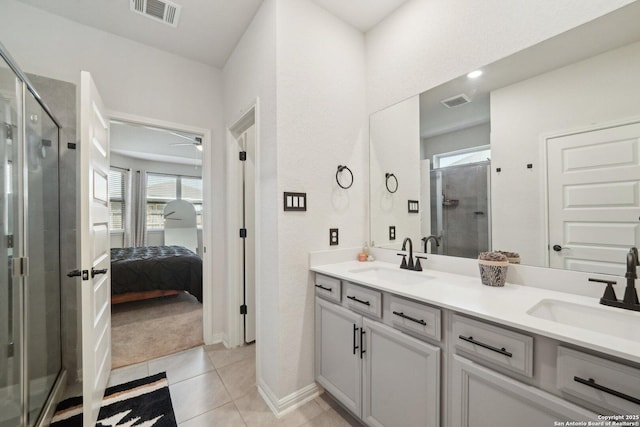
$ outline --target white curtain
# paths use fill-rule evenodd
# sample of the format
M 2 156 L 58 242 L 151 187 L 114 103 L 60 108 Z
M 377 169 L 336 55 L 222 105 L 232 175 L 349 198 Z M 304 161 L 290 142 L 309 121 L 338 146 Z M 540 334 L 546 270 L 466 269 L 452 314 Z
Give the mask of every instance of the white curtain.
M 146 173 L 143 171 L 136 171 L 135 184 L 135 198 L 134 196 L 135 204 L 135 227 L 134 246 L 139 247 L 146 245 Z

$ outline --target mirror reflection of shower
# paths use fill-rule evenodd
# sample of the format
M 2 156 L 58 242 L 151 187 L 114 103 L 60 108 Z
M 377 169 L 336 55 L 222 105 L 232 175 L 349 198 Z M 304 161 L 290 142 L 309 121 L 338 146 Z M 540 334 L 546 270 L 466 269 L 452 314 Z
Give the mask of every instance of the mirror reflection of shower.
M 477 257 L 479 253 L 490 249 L 490 208 L 489 197 L 490 161 L 484 161 L 435 169 L 430 173 L 431 189 L 431 232 L 439 239 L 439 246 L 431 244 L 431 252 L 445 255 L 472 258 Z

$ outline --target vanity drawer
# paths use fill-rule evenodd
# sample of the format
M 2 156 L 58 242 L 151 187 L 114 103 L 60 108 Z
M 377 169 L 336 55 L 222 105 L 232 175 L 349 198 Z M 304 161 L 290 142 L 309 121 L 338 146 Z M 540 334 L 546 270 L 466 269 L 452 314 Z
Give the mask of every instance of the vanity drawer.
M 378 318 L 382 318 L 382 292 L 371 289 L 349 282 L 345 282 L 345 296 L 348 307 L 359 312 Z
M 418 335 L 440 341 L 441 337 L 441 312 L 439 309 L 416 302 L 407 300 L 390 294 L 390 319 L 393 326 L 399 329 L 411 332 Z
M 519 374 L 529 377 L 533 377 L 533 338 L 516 332 L 457 315 L 453 315 L 453 338 L 457 349 L 475 357 Z
M 335 278 L 316 273 L 315 278 L 315 283 L 316 295 L 335 302 L 340 303 L 341 299 L 341 283 L 340 279 Z
M 615 414 L 640 414 L 640 369 L 635 368 L 585 353 L 564 347 L 558 347 L 557 362 L 557 386 L 560 391 L 578 397 L 583 400 L 594 404 Z

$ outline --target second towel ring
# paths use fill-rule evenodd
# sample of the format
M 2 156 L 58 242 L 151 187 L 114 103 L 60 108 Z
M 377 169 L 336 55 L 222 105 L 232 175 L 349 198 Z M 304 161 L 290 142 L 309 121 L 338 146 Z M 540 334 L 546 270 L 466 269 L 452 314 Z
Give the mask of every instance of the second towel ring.
M 344 189 L 348 189 L 352 186 L 354 181 L 354 177 L 352 171 L 345 165 L 338 165 L 336 175 L 336 181 L 340 187 Z M 345 170 L 346 170 L 348 171 L 351 177 L 351 181 L 350 184 L 346 186 L 342 185 L 339 179 L 339 174 Z
M 385 173 L 385 185 L 387 189 L 390 193 L 395 193 L 398 189 L 398 180 L 396 176 L 392 173 Z M 389 186 L 389 181 L 392 177 L 395 181 L 395 189 L 392 191 Z

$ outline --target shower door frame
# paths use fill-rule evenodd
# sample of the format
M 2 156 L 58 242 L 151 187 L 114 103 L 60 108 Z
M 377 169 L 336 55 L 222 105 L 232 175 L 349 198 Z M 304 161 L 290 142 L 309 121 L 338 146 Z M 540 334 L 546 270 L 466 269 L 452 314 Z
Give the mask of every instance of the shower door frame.
M 18 288 L 19 300 L 19 308 L 20 372 L 20 404 L 21 408 L 20 421 L 20 426 L 28 426 L 30 397 L 29 388 L 29 351 L 28 346 L 29 320 L 29 307 L 27 303 L 27 289 L 29 280 L 28 257 L 28 207 L 24 201 L 28 199 L 28 189 L 25 183 L 28 171 L 26 164 L 27 153 L 26 136 L 26 98 L 30 93 L 39 105 L 57 127 L 59 145 L 62 126 L 35 89 L 28 78 L 8 52 L 0 42 L 0 56 L 6 63 L 20 82 L 20 96 L 17 100 L 17 109 L 19 120 L 17 124 L 18 137 L 14 140 L 17 147 L 17 158 L 13 164 L 18 176 L 17 185 L 17 193 L 20 200 L 13 209 L 18 212 L 14 222 L 14 244 L 12 260 L 12 286 Z M 56 379 L 42 408 L 33 426 L 45 426 L 53 414 L 57 402 L 62 395 L 66 381 L 66 373 L 61 362 Z M 15 267 L 20 269 L 20 275 L 13 274 Z M 60 287 L 62 282 L 60 277 L 59 283 Z

